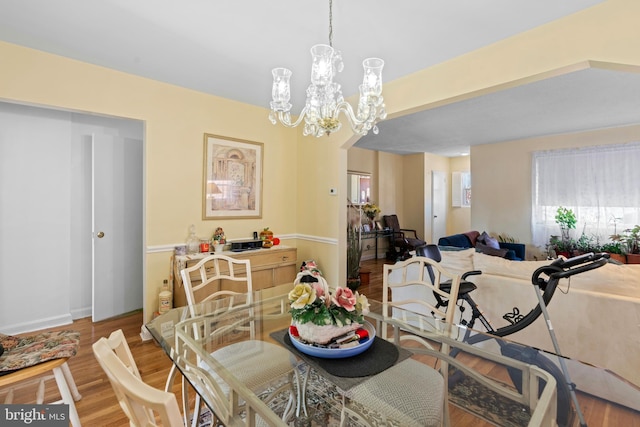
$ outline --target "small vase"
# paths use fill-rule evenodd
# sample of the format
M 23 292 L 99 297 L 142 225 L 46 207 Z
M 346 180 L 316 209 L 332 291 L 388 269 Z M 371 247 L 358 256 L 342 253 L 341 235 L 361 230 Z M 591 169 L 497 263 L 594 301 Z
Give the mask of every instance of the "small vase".
M 217 255 L 218 254 L 222 253 L 224 248 L 224 244 L 216 243 L 212 246 L 214 247 L 214 251 Z

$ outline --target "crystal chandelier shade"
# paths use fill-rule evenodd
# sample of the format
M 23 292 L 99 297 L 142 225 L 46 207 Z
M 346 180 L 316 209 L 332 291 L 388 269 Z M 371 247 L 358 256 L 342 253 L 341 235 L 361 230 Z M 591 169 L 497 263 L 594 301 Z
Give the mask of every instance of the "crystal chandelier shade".
M 382 72 L 384 61 L 378 58 L 368 58 L 363 61 L 364 73 L 363 83 L 359 88 L 359 102 L 355 112 L 351 105 L 344 100 L 340 84 L 334 81 L 335 75 L 343 70 L 342 54 L 331 46 L 331 14 L 332 4 L 330 0 L 330 45 L 320 44 L 314 45 L 311 49 L 312 64 L 311 71 L 311 82 L 306 91 L 307 98 L 305 105 L 296 121 L 291 122 L 290 86 L 291 70 L 284 68 L 276 68 L 272 70 L 273 80 L 271 110 L 268 118 L 275 125 L 278 121 L 288 127 L 296 127 L 304 121 L 303 134 L 319 137 L 337 131 L 342 127 L 338 117 L 342 111 L 347 118 L 354 133 L 365 136 L 370 129 L 374 134 L 378 134 L 377 120 L 387 118 L 382 93 Z

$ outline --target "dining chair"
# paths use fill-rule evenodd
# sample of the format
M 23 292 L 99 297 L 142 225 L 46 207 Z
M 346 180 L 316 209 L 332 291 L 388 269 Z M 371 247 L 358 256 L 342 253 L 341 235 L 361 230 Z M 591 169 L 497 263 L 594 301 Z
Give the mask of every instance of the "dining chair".
M 445 270 L 437 261 L 426 257 L 419 256 L 391 265 L 387 264 L 383 265 L 383 290 L 382 297 L 384 317 L 393 317 L 396 313 L 393 308 L 398 307 L 405 309 L 398 311 L 406 322 L 424 322 L 425 316 L 416 316 L 412 319 L 407 318 L 409 312 L 413 312 L 431 317 L 436 321 L 432 324 L 437 327 L 443 324 L 454 324 L 455 310 L 448 310 L 437 303 L 437 299 L 457 301 L 461 280 L 461 276 Z M 382 335 L 385 339 L 387 331 L 382 330 Z
M 122 330 L 116 330 L 107 338 L 103 337 L 94 343 L 92 347 L 95 356 L 111 384 L 121 408 L 130 420 L 130 426 L 155 426 L 159 425 L 173 427 L 184 426 L 183 418 L 180 412 L 175 394 L 154 388 L 145 383 L 141 377 Z M 161 424 L 156 423 L 156 414 L 160 420 Z
M 438 426 L 448 423 L 448 411 L 446 373 L 446 362 L 441 363 L 440 371 L 413 359 L 407 359 L 348 390 L 344 395 L 341 424 L 344 425 L 349 414 L 367 422 L 367 417 L 356 409 L 358 404 L 379 410 L 404 426 Z M 441 322 L 452 324 L 454 317 L 454 310 L 443 311 L 434 304 L 420 296 L 420 291 L 433 293 L 447 299 L 456 299 L 460 283 L 460 276 L 446 271 L 436 261 L 423 257 L 415 257 L 392 265 L 385 264 L 383 268 L 383 318 L 390 319 L 397 318 L 408 326 L 413 325 L 421 329 L 429 330 L 431 324 L 437 328 Z M 393 339 L 397 344 L 409 339 L 431 350 L 433 346 L 423 337 L 411 334 L 401 334 L 396 327 Z M 399 298 L 397 293 L 393 293 L 393 299 L 388 298 L 393 291 L 404 288 L 412 291 Z M 452 280 L 446 290 L 441 288 L 440 284 L 444 278 Z M 388 339 L 387 325 L 383 323 L 381 334 L 383 338 Z M 448 353 L 448 349 L 443 343 L 439 351 Z M 428 317 L 410 314 L 415 313 L 426 313 Z M 393 310 L 400 307 L 407 310 Z M 435 278 L 432 282 L 431 273 Z
M 74 401 L 78 401 L 82 397 L 78 391 L 67 361 L 77 353 L 79 346 L 79 332 L 71 330 L 63 330 L 29 335 L 13 336 L 0 334 L 0 345 L 3 349 L 0 359 L 0 390 L 8 392 L 3 403 L 8 404 L 13 403 L 14 391 L 37 383 L 36 404 L 44 404 L 45 386 L 46 381 L 54 378 L 62 400 L 55 402 L 69 405 L 69 416 L 72 426 L 77 427 L 81 425 Z M 49 372 L 53 375 L 42 375 Z
M 465 272 L 461 275 L 457 302 L 459 302 L 458 309 L 459 318 L 458 322 L 463 325 L 468 325 L 469 328 L 473 328 L 475 323 L 477 306 L 471 298 L 470 293 L 477 289 L 476 284 L 466 279 L 470 276 L 479 275 L 483 273 L 478 270 L 473 270 Z M 417 255 L 432 259 L 439 263 L 442 261 L 442 255 L 438 246 L 434 244 L 428 244 L 416 251 Z M 450 301 L 435 293 L 434 292 L 433 297 L 435 299 L 437 308 L 449 306 Z M 470 320 L 463 319 L 462 317 L 466 308 L 462 302 L 466 302 L 473 312 Z M 440 284 L 440 288 L 446 292 L 448 292 L 451 285 L 451 280 L 446 280 Z M 428 268 L 428 271 L 433 284 L 435 280 L 435 275 L 432 269 Z
M 249 388 L 255 391 L 259 391 L 287 377 L 285 382 L 279 385 L 276 390 L 289 389 L 289 403 L 281 418 L 286 419 L 291 415 L 290 409 L 295 399 L 295 394 L 293 386 L 296 362 L 290 352 L 277 344 L 256 340 L 255 322 L 252 315 L 239 324 L 233 326 L 237 331 L 247 333 L 250 340 L 229 344 L 211 353 L 212 357 L 224 365 Z M 204 258 L 194 265 L 180 271 L 187 299 L 189 313 L 192 318 L 200 315 L 201 304 L 209 302 L 211 308 L 216 301 L 224 301 L 217 309 L 222 311 L 245 306 L 250 308 L 248 313 L 252 313 L 253 291 L 250 259 L 237 259 L 223 255 L 216 254 Z M 185 416 L 189 412 L 187 388 L 183 377 L 183 405 Z M 199 360 L 198 366 L 207 369 L 213 378 L 224 383 L 203 360 Z M 200 397 L 197 393 L 193 421 L 197 421 L 201 403 Z M 173 382 L 173 368 L 167 383 L 167 389 Z M 202 339 L 200 330 L 195 330 L 195 339 Z M 278 393 L 270 393 L 266 399 L 275 397 Z M 240 354 L 251 356 L 239 358 Z

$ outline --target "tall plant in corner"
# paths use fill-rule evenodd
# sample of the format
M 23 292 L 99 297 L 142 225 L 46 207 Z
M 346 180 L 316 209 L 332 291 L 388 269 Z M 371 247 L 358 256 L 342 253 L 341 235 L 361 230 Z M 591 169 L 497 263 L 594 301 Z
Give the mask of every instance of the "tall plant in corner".
M 348 216 L 347 243 L 347 287 L 354 291 L 360 286 L 360 278 L 359 274 L 360 270 L 360 264 L 362 253 L 361 220 L 362 222 L 362 210 L 361 206 L 349 203 Z

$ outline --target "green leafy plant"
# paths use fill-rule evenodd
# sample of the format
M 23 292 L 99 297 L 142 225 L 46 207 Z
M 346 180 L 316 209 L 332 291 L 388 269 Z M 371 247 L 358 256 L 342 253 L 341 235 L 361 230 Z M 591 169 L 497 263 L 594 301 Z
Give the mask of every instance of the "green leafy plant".
M 575 242 L 575 246 L 577 250 L 583 253 L 587 253 L 591 252 L 596 253 L 602 252 L 602 247 L 599 242 L 599 237 L 595 235 L 587 235 L 583 232 L 579 239 Z
M 556 223 L 559 224 L 561 229 L 575 229 L 576 227 L 577 221 L 576 217 L 574 213 L 571 209 L 560 206 L 557 210 L 555 218 Z
M 610 236 L 610 239 L 623 245 L 626 253 L 635 254 L 640 253 L 640 225 L 636 225 L 632 228 L 626 229 L 621 233 Z
M 619 242 L 610 242 L 602 245 L 601 250 L 602 252 L 606 252 L 614 254 L 624 254 L 623 245 Z
M 562 246 L 565 248 L 571 247 L 571 249 L 566 249 L 563 251 L 570 252 L 575 248 L 575 242 L 571 239 L 570 234 L 570 230 L 576 228 L 577 221 L 576 217 L 574 213 L 571 209 L 560 206 L 557 210 L 555 218 L 555 222 L 560 226 L 562 241 Z M 562 249 L 556 249 L 562 251 Z

